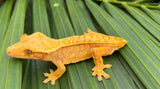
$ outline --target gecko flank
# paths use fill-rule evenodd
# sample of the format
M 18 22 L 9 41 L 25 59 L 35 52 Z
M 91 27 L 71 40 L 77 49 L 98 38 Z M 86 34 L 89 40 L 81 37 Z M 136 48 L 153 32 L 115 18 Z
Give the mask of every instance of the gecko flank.
M 40 60 L 46 61 L 50 61 L 57 66 L 57 70 L 53 71 L 54 70 L 50 69 L 50 73 L 44 73 L 44 76 L 49 77 L 42 82 L 44 83 L 48 83 L 46 82 L 51 81 L 51 84 L 54 85 L 56 80 L 62 76 L 62 75 L 66 70 L 65 65 L 67 64 L 79 62 L 90 58 L 93 57 L 93 60 L 95 64 L 95 67 L 91 70 L 93 71 L 92 76 L 96 76 L 97 75 L 99 81 L 103 80 L 102 79 L 102 76 L 107 79 L 108 79 L 111 77 L 102 70 L 105 68 L 111 68 L 112 65 L 110 64 L 105 64 L 104 66 L 102 56 L 104 56 L 111 55 L 114 51 L 119 49 L 124 46 L 127 42 L 127 41 L 121 38 L 110 36 L 105 35 L 100 33 L 94 32 L 89 29 L 88 28 L 88 33 L 84 33 L 84 35 L 77 36 L 73 36 L 61 39 L 53 39 L 49 38 L 43 34 L 39 32 L 34 33 L 28 36 L 27 34 L 22 35 L 19 42 L 7 48 L 7 54 L 12 57 L 25 59 Z

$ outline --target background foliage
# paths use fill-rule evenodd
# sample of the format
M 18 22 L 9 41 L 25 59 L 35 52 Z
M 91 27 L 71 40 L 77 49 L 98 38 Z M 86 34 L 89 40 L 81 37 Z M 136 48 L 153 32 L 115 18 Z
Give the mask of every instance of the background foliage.
M 147 89 L 160 89 L 160 23 L 160 6 L 157 0 L 118 1 L 114 0 L 48 0 L 5 0 L 0 6 L 0 89 Z M 42 82 L 45 78 L 43 75 L 44 72 L 49 72 L 49 68 L 56 69 L 56 68 L 52 63 L 48 62 L 29 60 L 22 60 L 14 58 L 9 57 L 6 53 L 6 48 L 11 45 L 19 41 L 20 36 L 24 33 L 30 34 L 36 32 L 41 32 L 52 38 L 62 38 L 74 35 L 80 35 L 86 32 L 86 28 L 109 35 L 121 37 L 127 40 L 128 44 L 124 47 L 110 56 L 104 57 L 104 64 L 110 63 L 114 66 L 110 69 L 103 70 L 108 73 L 112 77 L 108 80 L 104 79 L 100 83 L 96 77 L 91 76 L 92 72 L 91 70 L 94 66 L 93 60 L 89 60 L 81 62 L 74 64 L 67 65 L 67 70 L 61 78 L 57 80 L 55 85 L 51 87 L 50 83 L 44 85 Z

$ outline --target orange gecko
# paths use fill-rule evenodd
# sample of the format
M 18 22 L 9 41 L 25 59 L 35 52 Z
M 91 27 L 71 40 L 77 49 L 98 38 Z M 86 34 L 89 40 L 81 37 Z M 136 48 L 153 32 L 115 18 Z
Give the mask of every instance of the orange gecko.
M 30 35 L 29 36 L 25 34 L 21 36 L 20 40 L 21 41 L 7 48 L 7 54 L 12 57 L 26 59 L 41 60 L 46 61 L 50 61 L 57 66 L 57 70 L 53 71 L 54 70 L 50 69 L 50 73 L 44 73 L 44 76 L 49 77 L 43 81 L 43 83 L 47 83 L 47 82 L 51 81 L 51 84 L 54 85 L 56 80 L 62 76 L 62 75 L 66 70 L 65 65 L 67 64 L 79 62 L 90 58 L 93 57 L 94 63 L 95 63 L 95 67 L 91 70 L 93 71 L 92 76 L 96 76 L 97 75 L 99 81 L 103 80 L 102 79 L 102 76 L 107 79 L 111 78 L 110 77 L 110 76 L 102 70 L 105 68 L 111 68 L 111 66 L 113 65 L 109 64 L 104 65 L 103 62 L 102 56 L 104 56 L 111 55 L 114 51 L 119 49 L 124 46 L 127 42 L 127 41 L 121 38 L 116 37 L 112 36 L 108 36 L 100 33 L 94 32 L 89 29 L 88 28 L 88 33 L 84 33 L 84 35 L 74 36 L 69 37 L 61 39 L 53 39 L 49 38 L 43 34 L 39 32 L 34 33 Z

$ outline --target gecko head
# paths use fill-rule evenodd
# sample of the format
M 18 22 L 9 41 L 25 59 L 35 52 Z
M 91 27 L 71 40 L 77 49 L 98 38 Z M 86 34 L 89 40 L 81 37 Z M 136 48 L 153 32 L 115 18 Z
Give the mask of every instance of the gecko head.
M 48 52 L 45 52 L 46 48 L 45 44 L 49 44 L 48 43 L 50 39 L 43 34 L 39 32 L 37 32 L 28 36 L 27 34 L 22 35 L 19 42 L 18 42 L 7 48 L 7 54 L 12 57 L 26 59 L 33 59 L 37 60 L 38 59 L 42 59 L 42 57 Z

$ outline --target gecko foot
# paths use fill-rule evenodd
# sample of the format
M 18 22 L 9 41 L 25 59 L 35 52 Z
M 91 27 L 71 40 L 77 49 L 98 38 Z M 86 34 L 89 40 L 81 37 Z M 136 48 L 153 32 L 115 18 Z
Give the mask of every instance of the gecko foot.
M 44 76 L 49 77 L 43 81 L 43 83 L 47 83 L 47 82 L 51 81 L 51 85 L 54 85 L 55 84 L 55 80 L 57 80 L 57 78 L 54 71 L 51 69 L 50 68 L 50 73 L 44 73 Z
M 93 71 L 92 76 L 96 76 L 97 75 L 99 81 L 103 80 L 102 79 L 102 75 L 105 79 L 109 79 L 110 77 L 110 76 L 102 70 L 105 68 L 111 68 L 113 66 L 109 64 L 105 64 L 107 65 L 100 66 L 96 66 L 91 70 Z

